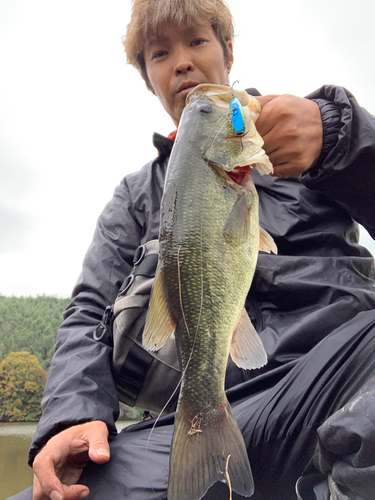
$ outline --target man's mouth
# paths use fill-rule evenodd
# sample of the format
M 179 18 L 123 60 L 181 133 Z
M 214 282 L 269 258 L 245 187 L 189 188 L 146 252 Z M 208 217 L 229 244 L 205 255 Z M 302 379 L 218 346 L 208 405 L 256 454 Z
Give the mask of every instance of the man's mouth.
M 188 82 L 184 82 L 178 87 L 177 94 L 180 96 L 186 97 L 190 91 L 194 89 L 198 84 L 198 83 L 190 81 L 186 81 Z

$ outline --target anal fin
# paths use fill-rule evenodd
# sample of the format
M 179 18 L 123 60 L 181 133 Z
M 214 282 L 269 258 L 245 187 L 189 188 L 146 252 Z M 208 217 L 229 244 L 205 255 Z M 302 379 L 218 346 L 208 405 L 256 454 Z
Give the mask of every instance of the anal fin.
M 233 334 L 230 352 L 231 357 L 235 364 L 241 368 L 248 369 L 260 368 L 267 363 L 267 355 L 264 349 L 262 342 L 251 321 L 245 309 L 243 311 L 238 322 L 238 324 Z
M 260 236 L 259 243 L 259 250 L 269 253 L 273 252 L 271 253 L 277 254 L 278 250 L 276 245 L 271 235 L 266 231 L 263 228 L 259 227 Z

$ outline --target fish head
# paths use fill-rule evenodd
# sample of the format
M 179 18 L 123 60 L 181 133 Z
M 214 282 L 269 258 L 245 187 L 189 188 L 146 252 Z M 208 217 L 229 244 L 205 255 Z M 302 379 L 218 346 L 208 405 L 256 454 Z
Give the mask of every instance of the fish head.
M 194 88 L 187 96 L 187 104 L 180 122 L 180 128 L 184 128 L 185 122 L 190 126 L 194 124 L 194 134 L 199 140 L 202 156 L 205 161 L 218 169 L 237 176 L 244 166 L 249 170 L 249 166 L 257 168 L 261 175 L 271 173 L 273 169 L 272 164 L 262 148 L 263 140 L 256 129 L 255 123 L 260 113 L 261 108 L 259 102 L 245 91 L 235 90 L 228 86 L 209 84 L 201 84 Z M 235 128 L 233 117 L 234 113 L 233 107 L 234 103 L 236 113 L 241 114 L 240 118 L 243 123 L 243 131 L 239 132 Z M 193 114 L 193 122 L 189 119 Z

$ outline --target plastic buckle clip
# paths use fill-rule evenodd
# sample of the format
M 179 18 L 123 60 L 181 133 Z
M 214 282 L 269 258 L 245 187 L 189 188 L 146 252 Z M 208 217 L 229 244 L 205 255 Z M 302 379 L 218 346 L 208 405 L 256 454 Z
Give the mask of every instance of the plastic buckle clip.
M 104 338 L 113 319 L 113 305 L 109 306 L 107 306 L 105 310 L 101 321 L 94 331 L 93 336 L 94 340 L 99 341 L 100 341 Z

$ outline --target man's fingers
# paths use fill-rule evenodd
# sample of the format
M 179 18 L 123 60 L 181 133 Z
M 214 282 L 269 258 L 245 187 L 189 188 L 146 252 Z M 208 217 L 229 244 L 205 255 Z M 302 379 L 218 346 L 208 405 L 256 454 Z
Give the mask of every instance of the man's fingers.
M 64 493 L 63 500 L 82 500 L 86 499 L 89 495 L 89 490 L 86 486 L 80 485 L 73 485 L 68 487 L 64 485 Z M 54 500 L 56 499 L 52 499 L 50 500 Z M 61 499 L 57 499 L 55 500 L 59 500 Z
M 33 488 L 33 500 L 82 500 L 88 497 L 89 493 L 89 489 L 85 486 L 81 485 L 74 485 L 68 486 L 61 483 L 54 470 L 47 466 L 47 462 L 45 462 L 45 468 L 38 476 L 36 471 L 34 475 Z M 38 471 L 38 463 L 36 468 Z
M 33 500 L 50 500 L 51 497 L 46 495 L 43 491 L 39 481 L 36 475 L 34 473 L 33 482 Z M 55 492 L 59 495 L 61 493 L 57 492 Z M 59 500 L 57 496 L 56 500 Z M 56 494 L 53 495 L 56 496 Z M 51 494 L 53 493 L 52 491 Z
M 261 106 L 261 111 L 259 117 L 256 122 L 256 128 L 260 135 L 263 137 L 271 131 L 277 122 L 277 119 L 272 112 L 274 106 L 273 102 L 281 96 L 275 95 L 268 95 L 264 96 L 256 97 Z
M 55 490 L 48 495 L 44 494 L 41 490 L 41 493 L 35 492 L 35 489 L 33 487 L 33 500 L 83 500 L 87 498 L 89 494 L 89 490 L 86 486 L 80 485 L 75 485 L 68 487 L 64 487 L 63 494 L 60 493 Z
M 96 463 L 104 463 L 108 461 L 109 457 L 108 432 L 107 425 L 99 421 L 93 421 L 66 429 L 52 438 L 35 458 L 33 465 L 36 486 L 33 500 L 78 500 L 86 498 L 90 492 L 86 486 L 76 484 L 89 458 Z
M 43 470 L 39 477 L 34 472 L 33 489 L 33 500 L 82 500 L 88 497 L 89 493 L 89 489 L 83 485 L 74 485 L 68 486 L 62 484 L 55 474 L 49 470 Z
M 56 474 L 53 461 L 44 448 L 36 457 L 33 464 L 34 475 L 33 500 L 44 500 L 43 494 L 52 500 L 61 500 L 64 496 L 63 486 Z
M 262 108 L 259 118 L 256 123 L 256 127 L 264 142 L 263 148 L 269 157 L 274 167 L 274 175 L 281 177 L 297 177 L 313 165 L 318 159 L 321 152 L 323 135 L 323 129 L 319 106 L 314 101 L 289 95 L 281 96 L 267 96 L 259 98 Z
M 273 95 L 260 96 L 256 96 L 256 98 L 260 104 L 262 108 L 269 102 L 278 97 L 280 96 L 276 94 Z

